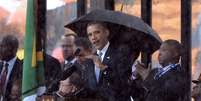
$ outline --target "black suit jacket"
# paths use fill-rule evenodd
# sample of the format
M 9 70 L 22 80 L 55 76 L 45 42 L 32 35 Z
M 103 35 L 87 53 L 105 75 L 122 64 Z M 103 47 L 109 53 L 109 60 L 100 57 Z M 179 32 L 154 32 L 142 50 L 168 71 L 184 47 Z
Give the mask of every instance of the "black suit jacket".
M 180 66 L 177 66 L 177 68 L 174 68 L 167 72 L 161 77 L 159 79 L 155 80 L 154 77 L 157 71 L 156 69 L 153 70 L 145 81 L 144 84 L 148 91 L 146 96 L 145 97 L 145 101 L 187 101 L 188 91 L 188 90 L 185 85 L 187 85 L 189 84 L 187 80 L 186 82 L 186 77 L 185 72 L 182 71 Z
M 130 76 L 131 72 L 131 67 L 132 63 L 129 59 L 129 55 L 126 54 L 128 53 L 125 53 L 110 45 L 104 56 L 103 63 L 104 64 L 108 66 L 108 68 L 100 72 L 99 81 L 97 84 L 95 73 L 95 66 L 92 60 L 89 59 L 86 61 L 81 65 L 80 65 L 77 63 L 76 63 L 70 68 L 63 73 L 64 77 L 66 78 L 76 71 L 80 71 L 83 73 L 81 73 L 86 85 L 85 86 L 85 90 L 87 93 L 86 95 L 91 97 L 92 96 L 101 96 L 102 98 L 106 98 L 103 100 L 116 101 L 125 101 L 129 100 L 130 96 L 127 91 L 128 91 L 128 80 Z
M 5 101 L 10 101 L 9 98 L 10 100 L 9 96 L 11 93 L 11 89 L 14 82 L 14 81 L 18 80 L 22 80 L 22 61 L 17 58 L 15 62 L 12 70 L 9 78 L 8 81 L 6 89 L 5 98 L 6 98 Z M 1 71 L 2 67 L 1 69 L 0 67 L 0 73 Z
M 97 84 L 94 70 L 94 65 L 92 61 L 87 61 L 89 62 L 84 64 L 86 67 L 86 75 L 88 87 L 89 88 L 92 90 L 97 92 L 98 91 L 101 96 L 103 96 L 109 100 L 112 101 L 112 100 L 117 101 L 126 101 L 130 99 L 128 92 L 127 93 L 128 87 L 128 82 L 131 72 L 131 62 L 126 54 L 126 53 L 121 52 L 118 48 L 113 47 L 110 45 L 104 56 L 103 60 L 103 64 L 108 66 L 108 68 L 100 72 L 99 81 Z M 93 94 L 95 94 L 94 92 Z
M 61 66 L 58 60 L 51 56 L 47 54 L 46 53 L 45 60 L 45 64 L 46 62 L 45 67 L 45 78 L 47 90 L 47 93 L 53 93 L 53 92 L 58 90 L 59 88 L 59 82 L 61 78 L 62 75 L 60 74 L 62 73 Z

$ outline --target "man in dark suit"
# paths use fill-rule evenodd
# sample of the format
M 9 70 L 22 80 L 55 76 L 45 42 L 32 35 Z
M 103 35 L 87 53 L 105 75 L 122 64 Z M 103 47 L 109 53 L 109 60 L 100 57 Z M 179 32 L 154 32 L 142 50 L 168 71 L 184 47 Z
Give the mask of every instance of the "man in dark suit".
M 188 90 L 185 85 L 186 85 L 190 84 L 186 80 L 187 75 L 185 73 L 183 69 L 180 65 L 179 63 L 180 57 L 182 53 L 181 51 L 182 51 L 181 45 L 178 41 L 174 40 L 167 40 L 163 42 L 159 50 L 159 54 L 158 59 L 161 66 L 161 67 L 151 70 L 149 65 L 148 69 L 145 69 L 145 68 L 144 64 L 140 63 L 137 64 L 136 67 L 137 72 L 141 75 L 144 81 L 143 82 L 143 87 L 146 91 L 145 97 L 145 101 L 187 101 L 188 96 Z
M 16 80 L 21 80 L 22 78 L 22 61 L 20 60 L 16 57 L 16 53 L 18 49 L 19 44 L 18 40 L 15 36 L 11 35 L 6 35 L 6 37 L 5 35 L 0 43 L 0 57 L 1 61 L 2 61 L 6 62 L 7 66 L 6 65 L 7 69 L 6 80 L 4 84 L 4 88 L 5 92 L 3 92 L 3 99 L 4 97 L 3 101 L 9 101 L 10 98 L 9 97 L 13 83 Z M 1 66 L 0 69 L 0 73 L 4 72 L 3 71 Z
M 62 68 L 63 72 L 65 68 L 64 69 L 64 65 L 65 65 L 73 61 L 76 61 L 72 59 L 74 59 L 73 55 L 75 51 L 75 47 L 74 43 L 75 39 L 77 36 L 75 33 L 71 32 L 67 32 L 67 30 L 64 31 L 66 31 L 64 35 L 63 35 L 61 39 L 61 43 L 62 51 L 64 59 L 64 63 L 62 63 Z
M 121 101 L 125 101 L 129 100 L 129 94 L 127 93 L 128 81 L 131 74 L 131 61 L 126 58 L 126 55 L 113 45 L 109 42 L 109 38 L 110 32 L 108 28 L 107 29 L 107 24 L 102 22 L 92 22 L 87 25 L 87 35 L 90 41 L 94 47 L 95 49 L 95 54 L 99 55 L 97 56 L 94 55 L 87 57 L 92 59 L 94 63 L 92 73 L 94 73 L 95 81 L 98 85 L 102 90 L 105 89 L 102 91 L 103 95 L 110 95 L 112 96 L 110 97 L 107 96 L 109 101 L 110 100 Z M 113 98 L 110 98 L 112 97 L 113 95 Z
M 68 68 L 65 72 L 66 77 L 71 75 L 71 74 L 75 72 L 79 72 L 84 82 L 85 82 L 83 86 L 84 89 L 83 90 L 79 95 L 84 98 L 91 99 L 99 99 L 101 100 L 103 96 L 103 93 L 104 92 L 101 92 L 106 90 L 101 90 L 103 89 L 99 86 L 103 84 L 99 82 L 97 82 L 94 70 L 95 70 L 94 67 L 95 63 L 94 62 L 91 58 L 92 57 L 96 57 L 96 59 L 100 59 L 95 55 L 93 55 L 92 50 L 92 46 L 90 41 L 86 38 L 76 38 L 75 43 L 76 48 L 80 50 L 79 54 L 77 55 L 76 56 L 76 60 L 72 67 Z M 111 97 L 111 95 L 107 95 L 107 97 Z M 104 95 L 106 95 L 107 91 L 106 93 Z

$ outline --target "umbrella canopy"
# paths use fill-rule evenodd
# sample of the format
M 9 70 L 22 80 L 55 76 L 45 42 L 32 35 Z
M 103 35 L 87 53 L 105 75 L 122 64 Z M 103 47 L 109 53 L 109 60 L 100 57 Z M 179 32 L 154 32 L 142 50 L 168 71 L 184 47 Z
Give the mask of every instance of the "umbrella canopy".
M 154 30 L 141 19 L 135 16 L 129 15 L 121 12 L 115 11 L 106 10 L 96 9 L 98 10 L 94 10 L 89 13 L 74 20 L 65 26 L 65 27 L 69 28 L 74 31 L 79 35 L 77 36 L 85 36 L 87 35 L 86 30 L 87 24 L 94 21 L 103 22 L 107 23 L 107 26 L 110 32 L 110 42 L 116 45 L 127 43 L 129 44 L 129 46 L 137 48 L 141 51 L 145 52 L 152 53 L 158 49 L 159 49 L 160 45 L 161 45 L 161 41 L 160 37 L 156 34 Z

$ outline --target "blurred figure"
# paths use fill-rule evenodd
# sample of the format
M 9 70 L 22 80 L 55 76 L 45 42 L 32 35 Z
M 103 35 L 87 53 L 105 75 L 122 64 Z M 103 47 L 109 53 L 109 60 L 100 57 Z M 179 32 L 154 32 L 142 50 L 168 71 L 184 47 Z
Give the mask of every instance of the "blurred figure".
M 92 56 L 96 57 L 98 56 L 94 56 L 92 52 L 92 46 L 90 42 L 87 38 L 79 37 L 81 38 L 76 38 L 75 43 L 76 48 L 81 50 L 80 51 L 79 53 L 76 57 L 76 60 L 72 67 L 71 67 L 67 70 L 66 75 L 68 75 L 74 72 L 80 72 L 81 74 L 81 76 L 84 82 L 83 88 L 84 88 L 82 92 L 80 92 L 80 96 L 81 96 L 88 99 L 94 99 L 91 101 L 95 101 L 95 99 L 101 99 L 101 93 L 100 95 L 101 89 L 99 86 L 99 83 L 96 82 L 96 78 L 94 72 L 94 64 L 95 64 L 91 58 L 87 58 L 90 56 Z
M 188 81 L 184 80 L 186 79 L 186 77 L 185 73 L 179 63 L 180 57 L 182 53 L 182 47 L 180 43 L 178 41 L 174 40 L 167 40 L 163 42 L 159 50 L 159 54 L 158 59 L 161 66 L 160 68 L 153 69 L 152 71 L 151 66 L 150 64 L 147 70 L 145 66 L 145 65 L 141 63 L 138 62 L 137 66 L 136 64 L 136 70 L 142 77 L 144 81 L 143 82 L 143 87 L 146 91 L 147 92 L 144 97 L 145 97 L 145 101 L 187 101 L 188 96 L 188 89 L 185 88 L 185 85 L 188 85 Z
M 75 44 L 76 48 L 81 50 L 78 56 L 77 57 L 79 63 L 82 64 L 88 59 L 84 57 L 92 54 L 94 54 L 92 52 L 93 48 L 92 50 L 92 45 L 88 39 L 83 37 L 79 37 L 81 38 L 78 38 L 75 40 Z
M 1 99 L 3 99 L 3 101 L 10 101 L 9 98 L 10 100 L 11 89 L 14 82 L 14 81 L 18 79 L 22 79 L 22 61 L 17 58 L 16 55 L 18 49 L 19 43 L 17 38 L 13 35 L 7 35 L 3 37 L 1 42 L 0 43 L 0 60 L 6 63 L 6 69 L 3 69 L 1 65 L 0 70 L 1 75 L 3 73 L 1 72 L 6 72 L 6 75 L 1 77 L 1 79 L 0 81 L 2 85 L 1 84 L 0 88 L 3 89 L 3 95 L 1 95 Z M 6 81 L 2 80 L 5 76 L 6 77 L 5 80 Z
M 201 50 L 199 50 L 196 55 L 195 59 L 195 63 L 194 72 L 192 74 L 192 80 L 198 80 L 201 74 Z
M 201 81 L 198 82 L 200 83 L 195 84 L 197 85 L 193 87 L 193 89 L 192 94 L 191 92 L 193 99 L 194 97 L 194 101 L 201 101 Z
M 75 51 L 75 46 L 74 42 L 76 37 L 77 37 L 75 33 L 66 33 L 62 36 L 61 40 L 61 44 L 64 60 L 65 58 L 64 63 L 65 64 L 66 64 L 72 61 L 75 61 L 71 59 L 74 59 L 74 56 L 73 55 Z
M 49 94 L 53 92 L 58 90 L 59 88 L 59 80 L 61 79 L 62 73 L 60 62 L 55 58 L 47 54 L 45 54 L 45 70 L 44 68 L 45 74 L 46 88 L 47 88 L 46 91 L 47 94 Z
M 51 56 L 52 56 L 58 60 L 59 60 L 60 63 L 64 63 L 64 59 L 62 49 L 62 47 L 58 46 L 60 47 L 56 47 L 52 52 Z
M 21 82 L 23 81 L 19 80 L 15 80 L 12 86 L 11 90 L 10 99 L 8 100 L 13 101 L 21 101 Z
M 77 101 L 72 99 L 74 99 L 78 98 L 78 94 L 83 88 L 84 83 L 80 75 L 80 73 L 76 72 L 75 72 L 70 75 L 72 76 L 69 76 L 66 80 L 60 81 L 60 84 L 59 89 L 55 94 L 56 98 L 57 98 L 58 101 L 62 101 L 60 100 L 58 100 L 59 99 L 63 99 L 63 100 L 66 99 L 71 99 L 71 101 L 74 100 L 72 101 Z
M 192 97 L 194 100 L 195 101 L 201 101 L 201 50 L 199 49 L 196 55 L 195 60 L 195 67 L 192 69 L 194 69 L 192 75 L 192 81 L 193 81 L 191 85 L 192 92 L 191 93 Z
M 65 65 L 65 68 L 67 68 L 63 73 L 62 81 L 63 80 L 64 80 L 74 72 L 78 71 L 81 72 L 82 77 L 84 78 L 85 73 L 84 73 L 86 70 L 85 71 L 86 67 L 85 68 L 84 64 L 87 59 L 85 57 L 92 54 L 92 46 L 88 39 L 79 37 L 80 38 L 76 38 L 74 43 L 77 51 L 78 49 L 79 51 L 79 52 L 75 54 L 77 54 L 74 58 L 75 61 L 72 63 L 70 64 L 72 65 Z
M 67 79 L 65 78 L 71 75 L 71 73 L 72 73 L 76 71 L 79 71 L 83 73 L 85 66 L 84 68 L 83 63 L 86 59 L 85 60 L 85 56 L 93 54 L 92 53 L 92 46 L 88 39 L 79 37 L 77 38 L 76 38 L 74 42 L 76 50 L 77 51 L 79 52 L 76 52 L 76 56 L 74 56 L 73 61 L 66 63 L 64 69 L 65 67 L 65 72 L 64 70 L 62 80 Z

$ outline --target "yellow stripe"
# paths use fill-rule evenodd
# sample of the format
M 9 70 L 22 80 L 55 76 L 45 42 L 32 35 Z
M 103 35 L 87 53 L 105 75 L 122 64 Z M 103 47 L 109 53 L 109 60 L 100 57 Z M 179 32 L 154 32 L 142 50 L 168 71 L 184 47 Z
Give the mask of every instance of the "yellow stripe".
M 36 65 L 36 45 L 35 36 L 33 40 L 34 41 L 33 44 L 32 57 L 32 67 L 34 67 L 35 69 Z

